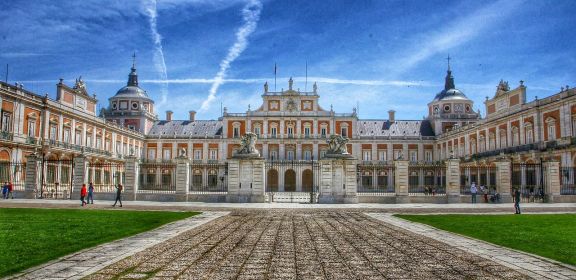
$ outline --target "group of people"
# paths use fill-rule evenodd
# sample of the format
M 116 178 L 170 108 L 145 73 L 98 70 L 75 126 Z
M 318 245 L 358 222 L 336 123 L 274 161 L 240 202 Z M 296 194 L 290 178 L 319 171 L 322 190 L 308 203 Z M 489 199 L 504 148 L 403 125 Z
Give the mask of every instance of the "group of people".
M 3 199 L 8 199 L 9 197 L 13 199 L 14 197 L 13 190 L 13 186 L 12 182 L 4 182 L 4 183 L 2 186 L 2 195 Z
M 94 192 L 94 187 L 92 182 L 90 182 L 88 187 L 87 189 L 86 184 L 83 184 L 80 193 L 81 206 L 83 207 L 88 204 L 94 204 L 94 198 L 93 200 Z M 120 207 L 122 207 L 121 195 L 123 188 L 122 184 L 117 184 L 119 185 L 115 186 L 116 190 L 116 195 L 115 202 L 113 206 L 114 208 L 119 201 Z
M 471 199 L 471 203 L 476 205 L 477 201 L 477 195 L 482 195 L 483 197 L 484 203 L 486 203 L 491 202 L 496 203 L 500 202 L 500 194 L 496 192 L 489 198 L 489 188 L 484 186 L 485 185 L 479 185 L 481 186 L 477 187 L 475 182 L 472 182 L 470 189 Z

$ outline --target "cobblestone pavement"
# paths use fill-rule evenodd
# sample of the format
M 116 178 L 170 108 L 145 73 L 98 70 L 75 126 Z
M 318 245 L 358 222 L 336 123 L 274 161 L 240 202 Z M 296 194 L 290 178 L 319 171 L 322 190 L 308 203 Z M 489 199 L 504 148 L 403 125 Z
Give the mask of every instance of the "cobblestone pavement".
M 152 246 L 158 244 L 196 227 L 200 226 L 220 217 L 228 214 L 230 212 L 204 212 L 202 214 L 168 224 L 156 229 L 126 238 L 104 244 L 66 256 L 51 262 L 27 270 L 23 272 L 7 278 L 8 279 L 79 279 L 100 270 L 105 267 Z
M 572 269 L 569 265 L 562 264 L 556 261 L 533 255 L 505 248 L 497 245 L 451 233 L 426 225 L 412 222 L 392 216 L 391 214 L 379 213 L 369 213 L 366 215 L 390 224 L 425 236 L 432 239 L 443 242 L 452 246 L 496 262 L 510 268 L 521 271 L 533 278 L 540 279 L 553 279 L 557 280 L 568 279 L 576 279 L 576 270 Z
M 285 210 L 241 210 L 186 232 L 178 236 L 111 265 L 86 278 L 91 279 L 233 279 L 466 279 L 529 279 L 529 277 L 495 262 L 466 252 L 446 244 L 374 219 L 357 212 L 333 211 L 295 211 Z

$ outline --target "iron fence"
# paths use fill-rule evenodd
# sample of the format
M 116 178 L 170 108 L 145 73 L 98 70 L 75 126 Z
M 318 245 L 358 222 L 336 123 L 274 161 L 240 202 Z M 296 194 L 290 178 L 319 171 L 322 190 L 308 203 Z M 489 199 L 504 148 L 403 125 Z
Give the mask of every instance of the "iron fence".
M 189 192 L 193 194 L 226 194 L 228 190 L 228 167 L 227 163 L 193 163 L 190 166 Z
M 576 195 L 576 167 L 562 167 L 561 170 L 561 185 L 560 194 L 563 195 Z
M 460 165 L 460 194 L 465 195 L 471 195 L 470 189 L 472 183 L 475 183 L 478 189 L 478 194 L 482 194 L 485 192 L 492 195 L 496 192 L 496 167 L 489 165 Z
M 37 197 L 48 199 L 71 199 L 72 188 L 73 172 L 74 164 L 72 160 L 42 160 L 41 164 L 40 177 L 42 184 L 40 190 L 35 190 Z
M 409 195 L 416 196 L 422 195 L 424 196 L 431 195 L 429 196 L 446 195 L 446 166 L 442 163 L 425 163 L 423 164 L 412 164 L 408 166 L 409 182 Z
M 145 193 L 175 193 L 176 189 L 176 163 L 140 163 L 139 181 L 139 185 L 138 192 Z
M 514 192 L 516 189 L 520 190 L 521 202 L 544 202 L 546 193 L 548 193 L 546 189 L 544 177 L 546 173 L 544 167 L 541 163 L 513 163 L 511 167 L 511 188 L 510 192 L 514 199 Z
M 93 183 L 95 193 L 112 193 L 116 191 L 115 187 L 119 184 L 125 184 L 125 167 L 124 163 L 89 163 L 88 168 L 88 182 Z
M 7 162 L 0 162 L 0 182 L 2 185 L 6 183 L 11 183 L 14 191 L 24 191 L 25 179 L 26 167 L 26 163 L 18 162 L 11 162 L 5 161 Z
M 357 164 L 357 171 L 358 187 L 357 191 L 358 195 L 365 196 L 384 196 L 388 195 L 392 196 L 395 195 L 395 187 L 394 174 L 395 170 L 394 165 L 377 163 L 373 164 L 369 163 L 370 164 Z
M 313 160 L 273 160 L 265 162 L 266 191 L 271 202 L 316 202 L 320 180 L 320 167 L 318 162 Z

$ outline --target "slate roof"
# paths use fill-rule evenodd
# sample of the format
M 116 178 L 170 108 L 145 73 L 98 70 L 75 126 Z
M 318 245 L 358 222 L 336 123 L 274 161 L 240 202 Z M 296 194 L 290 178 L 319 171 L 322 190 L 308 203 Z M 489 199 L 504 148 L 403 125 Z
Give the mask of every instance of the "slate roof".
M 160 136 L 161 137 L 170 137 L 201 138 L 207 137 L 212 138 L 222 135 L 222 129 L 223 125 L 222 121 L 214 120 L 200 120 L 192 121 L 182 120 L 166 121 L 164 120 L 156 122 L 150 130 L 147 136 L 153 138 Z
M 391 122 L 388 120 L 375 120 L 367 119 L 365 120 L 358 120 L 356 127 L 358 136 L 370 137 L 374 136 L 379 137 L 402 137 L 406 136 L 410 137 L 431 136 L 435 136 L 429 120 L 398 120 Z

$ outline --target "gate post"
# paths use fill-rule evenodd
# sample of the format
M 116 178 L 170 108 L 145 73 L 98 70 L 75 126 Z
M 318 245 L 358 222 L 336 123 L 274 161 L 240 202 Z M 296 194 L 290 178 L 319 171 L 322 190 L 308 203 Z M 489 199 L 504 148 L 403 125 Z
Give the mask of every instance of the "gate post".
M 356 159 L 349 157 L 341 157 L 339 158 L 331 158 L 320 160 L 320 191 L 318 199 L 318 203 L 358 203 L 357 190 L 357 180 Z
M 35 154 L 31 154 L 26 157 L 25 186 L 24 197 L 28 199 L 37 198 L 37 196 L 40 192 L 39 184 L 41 167 L 39 166 L 41 163 L 41 159 Z
M 80 191 L 82 184 L 87 184 L 87 162 L 88 164 L 86 157 L 83 155 L 79 155 L 81 156 L 74 157 L 73 165 L 73 181 L 72 188 L 70 196 L 70 199 L 76 199 L 72 196 L 74 195 L 75 191 Z
M 446 188 L 447 199 L 448 203 L 461 203 L 460 194 L 460 160 L 452 158 L 446 161 L 446 184 L 447 190 Z
M 243 203 L 254 202 L 265 202 L 265 166 L 264 159 L 259 157 L 247 157 L 245 158 L 233 158 L 229 160 L 228 167 L 228 193 L 226 199 L 227 202 Z
M 187 195 L 188 196 L 190 181 L 190 163 L 188 157 L 185 155 L 181 155 L 176 158 L 176 201 L 188 201 Z
M 497 159 L 496 164 L 496 191 L 500 194 L 502 202 L 511 202 L 512 198 L 510 193 L 511 185 L 511 181 L 512 177 L 511 170 L 512 165 L 510 159 L 503 157 Z
M 123 199 L 128 200 L 132 200 L 130 201 L 136 200 L 139 183 L 139 162 L 138 158 L 133 155 L 130 155 L 125 158 L 126 159 L 124 168 L 125 172 L 125 183 L 124 190 Z
M 560 163 L 554 159 L 550 159 L 544 163 L 544 172 L 542 172 L 541 176 L 545 176 L 543 181 L 545 185 L 541 187 L 543 187 L 545 191 L 545 202 L 554 202 L 560 198 L 560 191 L 561 187 L 560 176 Z
M 409 186 L 409 161 L 405 160 L 395 160 L 394 162 L 395 170 L 394 174 L 395 178 L 395 182 L 396 202 L 399 203 L 409 203 L 409 192 L 408 194 Z

